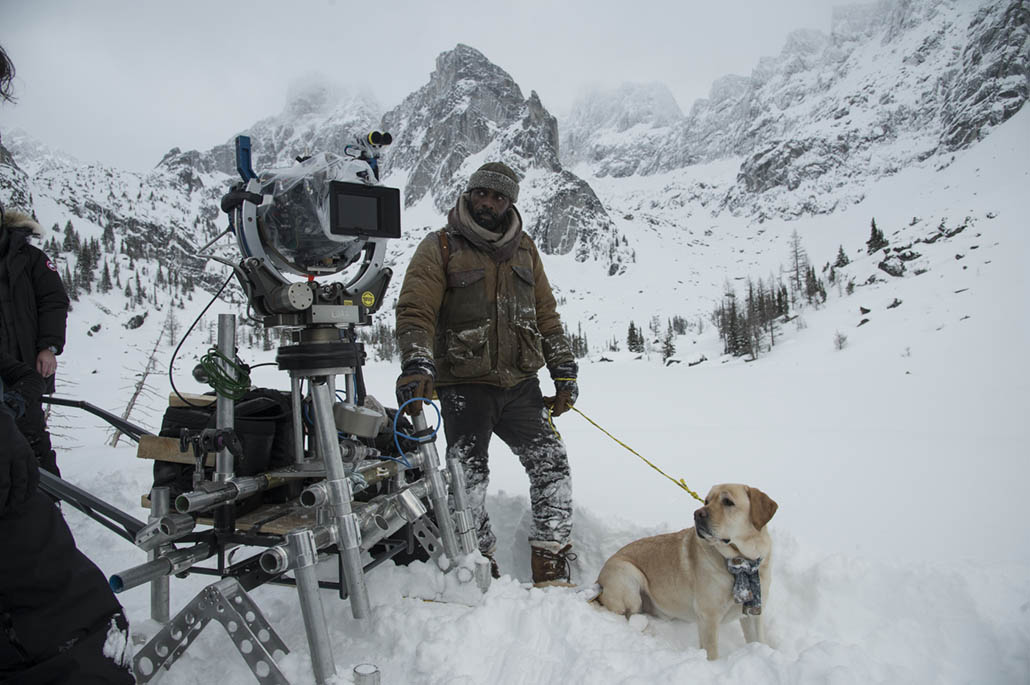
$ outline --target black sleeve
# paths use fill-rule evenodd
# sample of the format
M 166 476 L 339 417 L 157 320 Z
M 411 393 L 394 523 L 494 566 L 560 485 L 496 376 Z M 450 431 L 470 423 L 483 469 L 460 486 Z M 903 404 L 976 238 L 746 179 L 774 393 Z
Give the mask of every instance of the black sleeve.
M 67 314 L 69 307 L 69 299 L 62 281 L 53 262 L 42 251 L 33 248 L 30 263 L 30 273 L 36 297 L 36 307 L 38 318 L 38 334 L 35 343 L 36 352 L 51 346 L 57 348 L 57 354 L 62 353 L 65 343 Z
M 0 352 L 0 378 L 2 378 L 5 392 L 10 391 L 17 391 L 26 401 L 38 403 L 43 392 L 45 382 L 32 366 L 19 361 L 6 353 Z

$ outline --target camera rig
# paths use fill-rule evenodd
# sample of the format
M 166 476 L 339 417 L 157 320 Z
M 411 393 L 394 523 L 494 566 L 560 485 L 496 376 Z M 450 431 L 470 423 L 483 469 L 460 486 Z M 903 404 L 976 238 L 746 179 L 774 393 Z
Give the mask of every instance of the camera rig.
M 140 449 L 193 468 L 188 490 L 174 492 L 164 485 L 150 491 L 150 517 L 145 524 L 55 477 L 45 479 L 44 487 L 131 540 L 149 555 L 148 562 L 110 577 L 115 593 L 150 582 L 152 618 L 166 625 L 134 656 L 137 679 L 143 684 L 170 667 L 211 620 L 221 623 L 260 683 L 288 683 L 275 661 L 287 648 L 246 592 L 265 583 L 296 585 L 316 683 L 326 683 L 337 672 L 320 590 L 330 588 L 349 601 L 353 618 L 366 624 L 372 619 L 365 574 L 389 559 L 430 558 L 461 582 L 477 584 L 484 592 L 490 582 L 489 564 L 478 552 L 460 462 L 450 457 L 442 467 L 424 412 L 413 418 L 412 450 L 387 454 L 377 439 L 390 432 L 389 412 L 365 392 L 362 371 L 365 354 L 355 329 L 370 324 L 393 274 L 384 265 L 387 240 L 400 236 L 399 191 L 379 185 L 378 155 L 391 141 L 389 133 L 371 132 L 345 148 L 345 157 L 324 154 L 298 159 L 297 165 L 256 175 L 251 168 L 249 138 L 236 138 L 237 166 L 241 179 L 221 200 L 242 257 L 239 263 L 207 255 L 231 266 L 248 299 L 251 315 L 266 327 L 289 331 L 290 343 L 278 347 L 275 364 L 290 377 L 291 462 L 251 474 L 236 475 L 244 451 L 234 426 L 234 398 L 219 390 L 214 401 L 215 427 L 182 430 L 176 438 L 155 436 L 91 406 L 85 406 L 140 442 Z M 174 616 L 168 614 L 170 575 L 206 574 L 219 577 Z M 236 316 L 218 316 L 218 348 L 222 373 L 234 377 Z M 258 517 L 238 514 L 249 498 L 275 490 L 282 500 Z M 316 565 L 335 558 L 336 581 L 318 578 Z M 357 272 L 346 282 L 318 282 L 315 278 L 335 275 L 352 268 Z M 86 403 L 50 398 L 53 403 L 80 407 Z M 396 434 L 400 416 L 395 411 L 391 427 Z

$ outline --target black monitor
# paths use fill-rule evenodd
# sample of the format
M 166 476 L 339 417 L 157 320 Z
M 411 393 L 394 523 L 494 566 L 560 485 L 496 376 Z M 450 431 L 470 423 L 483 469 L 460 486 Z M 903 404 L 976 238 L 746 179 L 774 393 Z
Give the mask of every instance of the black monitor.
M 330 231 L 333 235 L 375 238 L 399 238 L 401 234 L 400 227 L 400 198 L 398 189 L 382 186 L 374 186 L 338 181 L 330 181 Z

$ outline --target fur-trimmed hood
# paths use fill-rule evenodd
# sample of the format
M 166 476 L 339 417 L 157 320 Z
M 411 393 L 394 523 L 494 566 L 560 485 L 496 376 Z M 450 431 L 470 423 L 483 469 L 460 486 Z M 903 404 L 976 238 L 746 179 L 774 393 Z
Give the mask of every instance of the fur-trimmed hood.
M 2 229 L 30 231 L 34 235 L 39 236 L 43 236 L 43 230 L 40 224 L 29 215 L 21 211 L 4 209 L 3 218 Z

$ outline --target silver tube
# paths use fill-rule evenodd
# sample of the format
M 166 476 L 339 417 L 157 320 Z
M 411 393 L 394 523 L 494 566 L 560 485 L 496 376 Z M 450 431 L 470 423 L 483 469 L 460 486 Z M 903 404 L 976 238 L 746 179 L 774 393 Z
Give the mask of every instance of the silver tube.
M 221 487 L 210 491 L 198 490 L 179 495 L 175 501 L 175 508 L 178 512 L 183 514 L 210 509 L 219 505 L 245 498 L 257 492 L 284 484 L 284 479 L 271 477 L 264 475 L 240 477 L 226 483 Z
M 352 671 L 355 685 L 381 685 L 380 672 L 376 665 L 367 663 L 356 665 Z
M 361 531 L 362 549 L 367 550 L 384 538 L 394 533 L 407 523 L 425 514 L 426 511 L 419 498 L 427 496 L 424 481 L 420 482 L 398 493 L 378 497 L 369 502 L 367 508 L 361 512 Z
M 235 359 L 236 325 L 235 315 L 229 314 L 219 314 L 218 319 L 218 350 L 229 360 Z M 234 464 L 232 455 L 227 448 L 218 451 L 216 455 L 216 464 L 213 480 L 219 484 L 233 480 L 234 474 Z M 233 428 L 234 422 L 234 401 L 220 394 L 217 398 L 216 407 L 217 429 Z M 227 361 L 222 361 L 221 365 L 224 372 L 231 377 L 233 373 Z
M 163 624 L 168 622 L 170 617 L 169 608 L 170 591 L 169 586 L 169 577 L 161 576 L 151 580 L 150 595 L 151 619 Z M 153 487 L 150 496 L 151 505 L 149 521 L 159 521 L 168 514 L 170 507 L 170 487 Z M 160 547 L 148 552 L 148 561 L 155 561 L 161 553 Z
M 158 521 L 159 530 L 165 535 L 171 538 L 175 538 L 190 532 L 194 529 L 196 522 L 192 516 L 175 512 L 161 517 Z
M 175 508 L 180 513 L 187 513 L 206 510 L 225 503 L 235 500 L 238 493 L 237 488 L 230 482 L 226 486 L 210 492 L 199 490 L 180 494 L 175 501 Z
M 301 493 L 299 498 L 302 505 L 308 508 L 322 506 L 328 503 L 328 490 L 325 485 L 324 480 L 306 487 Z
M 430 488 L 430 496 L 433 506 L 435 519 L 440 532 L 445 555 L 453 564 L 460 554 L 460 550 L 455 530 L 454 522 L 451 516 L 447 500 L 448 496 L 447 487 L 439 467 L 439 460 L 435 445 L 431 442 L 424 442 L 419 444 L 419 449 L 423 457 L 424 469 Z M 416 435 L 427 429 L 427 424 L 424 411 L 412 417 Z
M 287 543 L 293 556 L 297 561 L 295 573 L 300 604 L 311 653 L 312 665 L 316 682 L 320 685 L 325 683 L 336 674 L 335 664 L 316 573 L 317 554 L 313 535 L 309 529 L 288 533 Z
M 357 620 L 370 616 L 371 610 L 360 555 L 360 531 L 357 519 L 350 506 L 353 498 L 350 481 L 345 472 L 338 443 L 329 387 L 324 383 L 311 383 L 311 391 L 315 414 L 315 426 L 327 476 L 326 483 L 329 494 L 329 503 L 337 530 L 339 548 L 345 573 L 352 613 Z
M 298 560 L 292 547 L 287 543 L 266 550 L 259 556 L 259 564 L 267 573 L 276 574 L 282 573 L 296 568 Z M 310 529 L 316 550 L 320 550 L 336 543 L 335 530 L 331 524 Z
M 302 409 L 301 379 L 291 375 L 291 395 L 292 417 L 294 437 L 294 463 L 298 465 L 305 463 L 304 452 L 304 441 Z
M 195 546 L 181 550 L 174 550 L 153 560 L 111 576 L 109 580 L 109 584 L 112 590 L 117 593 L 133 588 L 161 577 L 178 573 L 214 555 L 214 548 L 205 542 Z
M 455 457 L 447 457 L 447 467 L 451 477 L 450 486 L 456 512 L 457 532 L 460 540 L 463 553 L 470 554 L 478 549 L 478 543 L 474 532 L 473 519 L 469 508 L 465 475 L 461 464 Z

